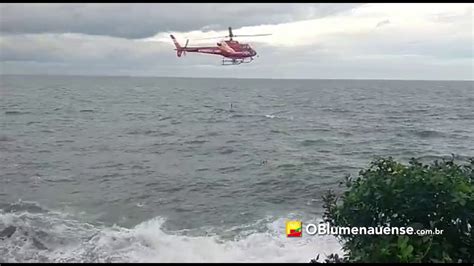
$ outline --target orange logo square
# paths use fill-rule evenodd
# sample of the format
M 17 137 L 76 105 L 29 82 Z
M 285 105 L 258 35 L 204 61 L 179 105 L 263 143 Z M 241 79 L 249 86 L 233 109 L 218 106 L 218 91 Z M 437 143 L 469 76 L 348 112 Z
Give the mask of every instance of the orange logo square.
M 286 224 L 286 233 L 287 237 L 302 237 L 302 222 L 300 221 L 287 221 Z

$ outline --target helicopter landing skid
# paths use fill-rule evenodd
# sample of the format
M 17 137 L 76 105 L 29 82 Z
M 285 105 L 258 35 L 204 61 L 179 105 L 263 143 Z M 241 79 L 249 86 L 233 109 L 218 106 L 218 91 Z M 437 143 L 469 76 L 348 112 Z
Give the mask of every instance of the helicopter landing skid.
M 252 57 L 248 58 L 238 59 L 228 59 L 223 57 L 222 60 L 222 65 L 239 65 L 243 63 L 250 63 L 254 60 L 253 59 Z M 249 60 L 246 60 L 247 59 Z

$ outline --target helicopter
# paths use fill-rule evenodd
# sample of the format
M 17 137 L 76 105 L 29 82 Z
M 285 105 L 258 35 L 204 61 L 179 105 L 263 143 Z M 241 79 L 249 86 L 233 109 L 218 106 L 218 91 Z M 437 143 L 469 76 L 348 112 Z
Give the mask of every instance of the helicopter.
M 222 56 L 222 65 L 239 65 L 243 63 L 251 63 L 257 55 L 257 52 L 248 44 L 244 43 L 240 43 L 232 38 L 237 37 L 260 36 L 267 36 L 272 34 L 264 34 L 242 35 L 234 35 L 231 27 L 228 27 L 229 35 L 225 36 L 199 39 L 200 40 L 209 39 L 224 38 L 228 38 L 230 39 L 217 42 L 217 46 L 210 46 L 188 47 L 189 39 L 185 43 L 184 47 L 179 44 L 174 35 L 169 35 L 173 41 L 176 48 L 175 51 L 177 51 L 177 57 L 180 57 L 188 52 L 197 53 L 216 55 Z

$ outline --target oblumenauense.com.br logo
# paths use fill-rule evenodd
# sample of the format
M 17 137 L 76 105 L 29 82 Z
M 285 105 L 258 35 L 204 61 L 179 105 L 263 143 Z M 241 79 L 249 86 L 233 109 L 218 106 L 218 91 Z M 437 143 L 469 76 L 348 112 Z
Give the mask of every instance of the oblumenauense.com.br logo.
M 343 227 L 334 227 L 327 223 L 320 223 L 318 224 L 310 223 L 304 226 L 305 230 L 308 235 L 425 235 L 442 234 L 444 230 L 432 229 L 415 229 L 412 227 Z M 301 221 L 288 221 L 286 224 L 286 233 L 288 237 L 302 237 L 303 225 Z

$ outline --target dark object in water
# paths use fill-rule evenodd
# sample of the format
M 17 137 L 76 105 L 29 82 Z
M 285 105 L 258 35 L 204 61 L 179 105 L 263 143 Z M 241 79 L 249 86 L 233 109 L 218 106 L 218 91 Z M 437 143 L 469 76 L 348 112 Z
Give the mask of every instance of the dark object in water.
M 41 250 L 46 250 L 47 248 L 46 246 L 34 237 L 32 238 L 33 242 L 33 245 L 37 248 Z
M 5 238 L 3 237 L 9 238 L 15 233 L 16 229 L 16 227 L 14 226 L 8 226 L 8 227 L 1 231 L 0 234 L 0 238 Z

